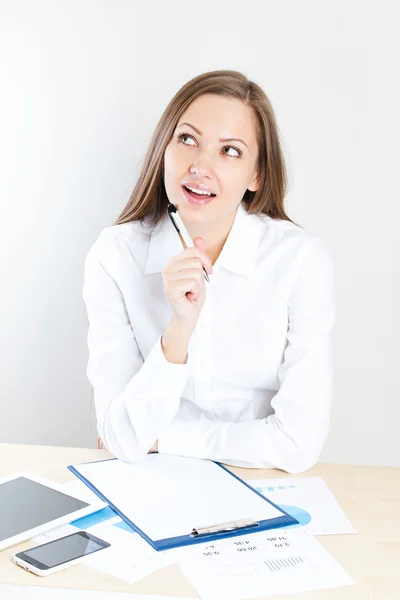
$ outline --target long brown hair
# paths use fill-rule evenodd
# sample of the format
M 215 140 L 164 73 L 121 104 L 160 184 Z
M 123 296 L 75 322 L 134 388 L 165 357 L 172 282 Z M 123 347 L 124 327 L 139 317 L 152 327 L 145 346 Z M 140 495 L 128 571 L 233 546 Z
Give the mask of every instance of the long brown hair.
M 130 198 L 114 225 L 134 221 L 147 221 L 155 227 L 165 215 L 168 199 L 164 184 L 164 154 L 181 116 L 194 100 L 204 94 L 214 94 L 240 100 L 251 107 L 256 115 L 258 149 L 258 170 L 260 181 L 257 191 L 247 190 L 243 197 L 248 213 L 264 213 L 273 218 L 288 220 L 295 224 L 285 213 L 284 200 L 287 189 L 287 174 L 274 113 L 270 101 L 259 85 L 249 80 L 241 72 L 230 70 L 218 70 L 201 74 L 187 82 L 174 96 L 163 113 L 156 127 L 145 156 L 139 177 Z

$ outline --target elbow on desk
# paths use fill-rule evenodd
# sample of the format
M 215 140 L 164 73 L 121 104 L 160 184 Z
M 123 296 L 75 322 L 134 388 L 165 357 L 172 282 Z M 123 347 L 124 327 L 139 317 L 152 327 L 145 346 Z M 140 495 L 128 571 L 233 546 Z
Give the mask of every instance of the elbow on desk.
M 113 444 L 104 444 L 104 447 L 116 458 L 124 462 L 134 464 L 138 464 L 143 462 L 147 456 L 147 452 L 141 451 L 138 447 L 134 447 L 127 449 L 122 449 L 120 445 L 115 443 Z
M 297 474 L 302 473 L 311 469 L 317 464 L 325 442 L 325 438 L 323 441 L 314 440 L 313 442 L 293 443 L 291 450 L 282 458 L 280 468 L 286 472 L 292 474 Z
M 98 431 L 99 439 L 107 450 L 116 458 L 122 461 L 134 464 L 140 463 L 144 461 L 148 453 L 148 451 L 144 445 L 139 443 L 134 439 L 130 440 L 130 444 L 121 445 L 114 433 L 109 431 L 104 421 L 98 424 Z
M 313 455 L 299 456 L 288 457 L 283 463 L 281 467 L 282 470 L 290 474 L 297 474 L 302 473 L 311 469 L 315 466 L 319 457 L 319 453 L 317 456 Z
M 307 423 L 300 425 L 296 423 L 296 427 L 284 427 L 280 421 L 274 415 L 269 422 L 271 429 L 270 439 L 274 450 L 275 458 L 275 467 L 291 474 L 297 474 L 302 473 L 311 469 L 317 464 L 329 433 L 329 421 L 320 422 L 319 427 L 311 426 Z

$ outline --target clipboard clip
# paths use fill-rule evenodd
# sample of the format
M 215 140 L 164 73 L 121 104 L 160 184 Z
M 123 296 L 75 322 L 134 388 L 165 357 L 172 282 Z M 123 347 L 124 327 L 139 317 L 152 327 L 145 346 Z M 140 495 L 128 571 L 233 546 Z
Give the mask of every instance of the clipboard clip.
M 190 537 L 196 537 L 204 535 L 233 531 L 244 528 L 260 526 L 258 525 L 260 524 L 252 519 L 248 518 L 234 521 L 230 521 L 214 525 L 197 528 L 193 528 L 191 534 L 190 532 Z

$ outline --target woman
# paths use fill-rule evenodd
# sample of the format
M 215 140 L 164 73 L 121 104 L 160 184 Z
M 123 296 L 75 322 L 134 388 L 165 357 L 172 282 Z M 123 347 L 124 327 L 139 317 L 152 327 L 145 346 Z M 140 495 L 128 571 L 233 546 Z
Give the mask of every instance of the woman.
M 283 204 L 286 185 L 286 174 L 273 109 L 263 90 L 239 72 L 223 70 L 202 74 L 183 86 L 168 105 L 157 126 L 132 196 L 115 224 L 103 230 L 86 257 L 83 293 L 89 320 L 89 351 L 88 376 L 93 386 L 99 437 L 108 450 L 123 461 L 138 462 L 151 452 L 206 458 L 243 467 L 278 468 L 295 474 L 315 465 L 328 433 L 333 382 L 332 327 L 334 323 L 334 270 L 332 258 L 319 238 L 304 231 L 286 215 Z M 195 246 L 186 248 L 168 216 L 167 204 L 174 204 Z

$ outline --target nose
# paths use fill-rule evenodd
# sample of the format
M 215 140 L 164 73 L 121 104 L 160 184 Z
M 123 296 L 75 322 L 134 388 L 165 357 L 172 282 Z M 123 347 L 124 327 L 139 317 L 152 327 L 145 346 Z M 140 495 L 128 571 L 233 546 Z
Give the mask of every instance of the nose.
M 191 165 L 190 169 L 190 173 L 195 175 L 202 179 L 203 178 L 212 178 L 213 174 L 213 170 L 211 162 L 211 159 L 206 157 L 204 153 L 200 156 L 198 155 L 195 162 Z
M 206 168 L 197 164 L 195 164 L 190 167 L 190 173 L 201 179 L 207 178 L 210 179 L 211 177 L 209 173 L 209 169 Z

